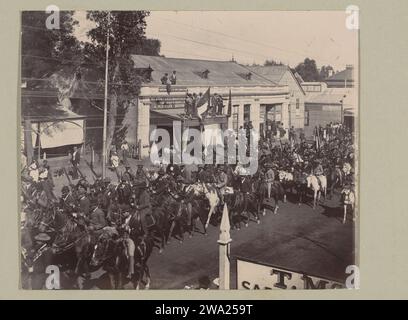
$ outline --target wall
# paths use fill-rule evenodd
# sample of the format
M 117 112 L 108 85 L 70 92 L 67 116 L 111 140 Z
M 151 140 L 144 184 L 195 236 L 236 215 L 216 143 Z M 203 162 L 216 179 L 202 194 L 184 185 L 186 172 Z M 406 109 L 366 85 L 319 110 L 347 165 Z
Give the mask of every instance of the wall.
M 324 126 L 331 122 L 341 122 L 341 104 L 331 105 L 309 104 L 305 104 L 305 111 L 309 112 L 309 125 L 304 127 L 304 131 L 307 138 L 313 136 L 315 126 L 320 126 L 318 125 Z
M 230 88 L 232 96 L 232 105 L 239 105 L 238 112 L 238 127 L 243 126 L 244 114 L 244 104 L 251 104 L 251 110 L 250 119 L 257 130 L 259 130 L 260 114 L 260 104 L 283 104 L 286 115 L 282 115 L 288 123 L 288 109 L 289 99 L 287 99 L 289 92 L 288 86 L 248 86 L 246 87 L 211 87 L 211 94 L 217 93 L 223 96 L 225 106 L 224 111 L 226 114 L 227 110 Z M 159 90 L 160 86 L 152 86 L 150 87 L 142 87 L 138 100 L 139 108 L 138 106 L 139 114 L 137 122 L 137 138 L 142 140 L 142 158 L 149 156 L 149 148 L 145 146 L 150 145 L 150 141 L 149 132 L 151 131 L 150 124 L 150 116 L 151 100 L 157 99 L 174 98 L 177 103 L 177 108 L 184 100 L 187 91 L 178 90 L 177 86 L 174 86 L 175 90 L 169 94 Z M 209 87 L 197 87 L 189 86 L 187 92 L 194 93 L 205 92 Z M 229 128 L 232 128 L 232 116 L 228 121 Z
M 279 82 L 279 84 L 284 85 L 288 85 L 290 93 L 290 97 L 289 101 L 290 105 L 290 112 L 288 109 L 288 114 L 290 113 L 290 121 L 288 117 L 288 127 L 293 126 L 296 128 L 304 128 L 304 111 L 305 95 L 299 86 L 297 82 L 293 77 L 290 71 L 287 71 L 283 76 Z M 299 98 L 299 109 L 296 113 L 296 102 Z

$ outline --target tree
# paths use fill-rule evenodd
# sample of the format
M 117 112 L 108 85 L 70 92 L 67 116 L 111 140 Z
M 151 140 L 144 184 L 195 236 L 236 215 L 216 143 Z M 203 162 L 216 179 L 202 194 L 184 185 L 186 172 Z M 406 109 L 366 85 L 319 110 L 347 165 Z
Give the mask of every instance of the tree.
M 125 119 L 129 112 L 137 112 L 136 108 L 132 103 L 133 98 L 139 94 L 142 79 L 134 71 L 134 67 L 131 55 L 137 47 L 141 51 L 146 40 L 145 33 L 146 23 L 145 19 L 149 15 L 149 11 L 89 11 L 86 17 L 97 25 L 87 33 L 92 42 L 85 45 L 85 50 L 86 58 L 93 61 L 102 61 L 101 67 L 104 67 L 107 35 L 109 32 L 109 73 L 108 84 L 109 106 L 108 125 L 106 147 L 109 152 L 113 143 L 122 139 L 127 136 L 129 130 L 135 131 L 136 122 L 131 129 L 130 124 L 121 125 L 123 119 L 119 119 L 118 114 L 126 114 Z
M 160 40 L 156 39 L 150 39 L 146 38 L 141 40 L 139 44 L 134 48 L 130 51 L 134 54 L 140 54 L 152 56 L 160 56 L 161 43 Z
M 264 62 L 264 66 L 281 66 L 284 65 L 280 62 L 274 61 L 276 60 L 270 59 L 272 60 L 267 60 Z
M 318 70 L 316 64 L 315 60 L 307 58 L 306 58 L 303 63 L 298 64 L 295 68 L 295 71 L 298 72 L 305 82 L 314 81 L 320 81 L 320 75 Z
M 332 66 L 328 65 L 326 66 L 322 66 L 320 70 L 319 77 L 320 75 L 320 81 L 324 81 L 326 79 L 332 74 L 334 73 L 334 70 Z
M 43 11 L 22 11 L 22 18 L 21 54 L 22 54 L 21 74 L 23 78 L 43 78 L 48 76 L 60 69 L 62 65 L 71 65 L 78 59 L 80 51 L 80 47 L 79 43 L 73 34 L 74 26 L 78 23 L 73 17 L 73 11 L 60 11 L 60 29 L 47 29 L 45 24 L 48 14 Z

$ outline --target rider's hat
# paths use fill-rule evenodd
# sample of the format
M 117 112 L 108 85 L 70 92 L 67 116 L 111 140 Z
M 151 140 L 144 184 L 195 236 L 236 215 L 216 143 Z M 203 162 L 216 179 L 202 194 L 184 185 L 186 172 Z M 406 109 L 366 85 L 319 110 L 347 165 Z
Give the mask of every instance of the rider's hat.
M 37 234 L 34 238 L 36 241 L 41 242 L 46 242 L 50 240 L 51 239 L 49 235 L 45 233 L 41 233 Z
M 267 168 L 272 168 L 273 165 L 271 163 L 267 162 L 264 166 Z

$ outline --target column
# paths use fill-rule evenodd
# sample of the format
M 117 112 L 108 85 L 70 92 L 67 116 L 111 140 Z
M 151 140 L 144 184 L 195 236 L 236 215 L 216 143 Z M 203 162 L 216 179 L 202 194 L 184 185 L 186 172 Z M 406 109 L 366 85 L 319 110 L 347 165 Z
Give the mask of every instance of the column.
M 137 128 L 137 137 L 141 142 L 141 158 L 145 158 L 149 157 L 150 137 L 150 104 L 146 104 L 139 101 L 138 107 Z

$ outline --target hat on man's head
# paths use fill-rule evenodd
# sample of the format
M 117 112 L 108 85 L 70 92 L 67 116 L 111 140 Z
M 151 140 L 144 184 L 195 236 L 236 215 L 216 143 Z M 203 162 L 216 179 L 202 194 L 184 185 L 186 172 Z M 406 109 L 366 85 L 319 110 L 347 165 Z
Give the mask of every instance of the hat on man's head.
M 41 242 L 46 242 L 50 240 L 51 239 L 49 235 L 45 233 L 41 233 L 37 234 L 34 238 L 36 241 Z

